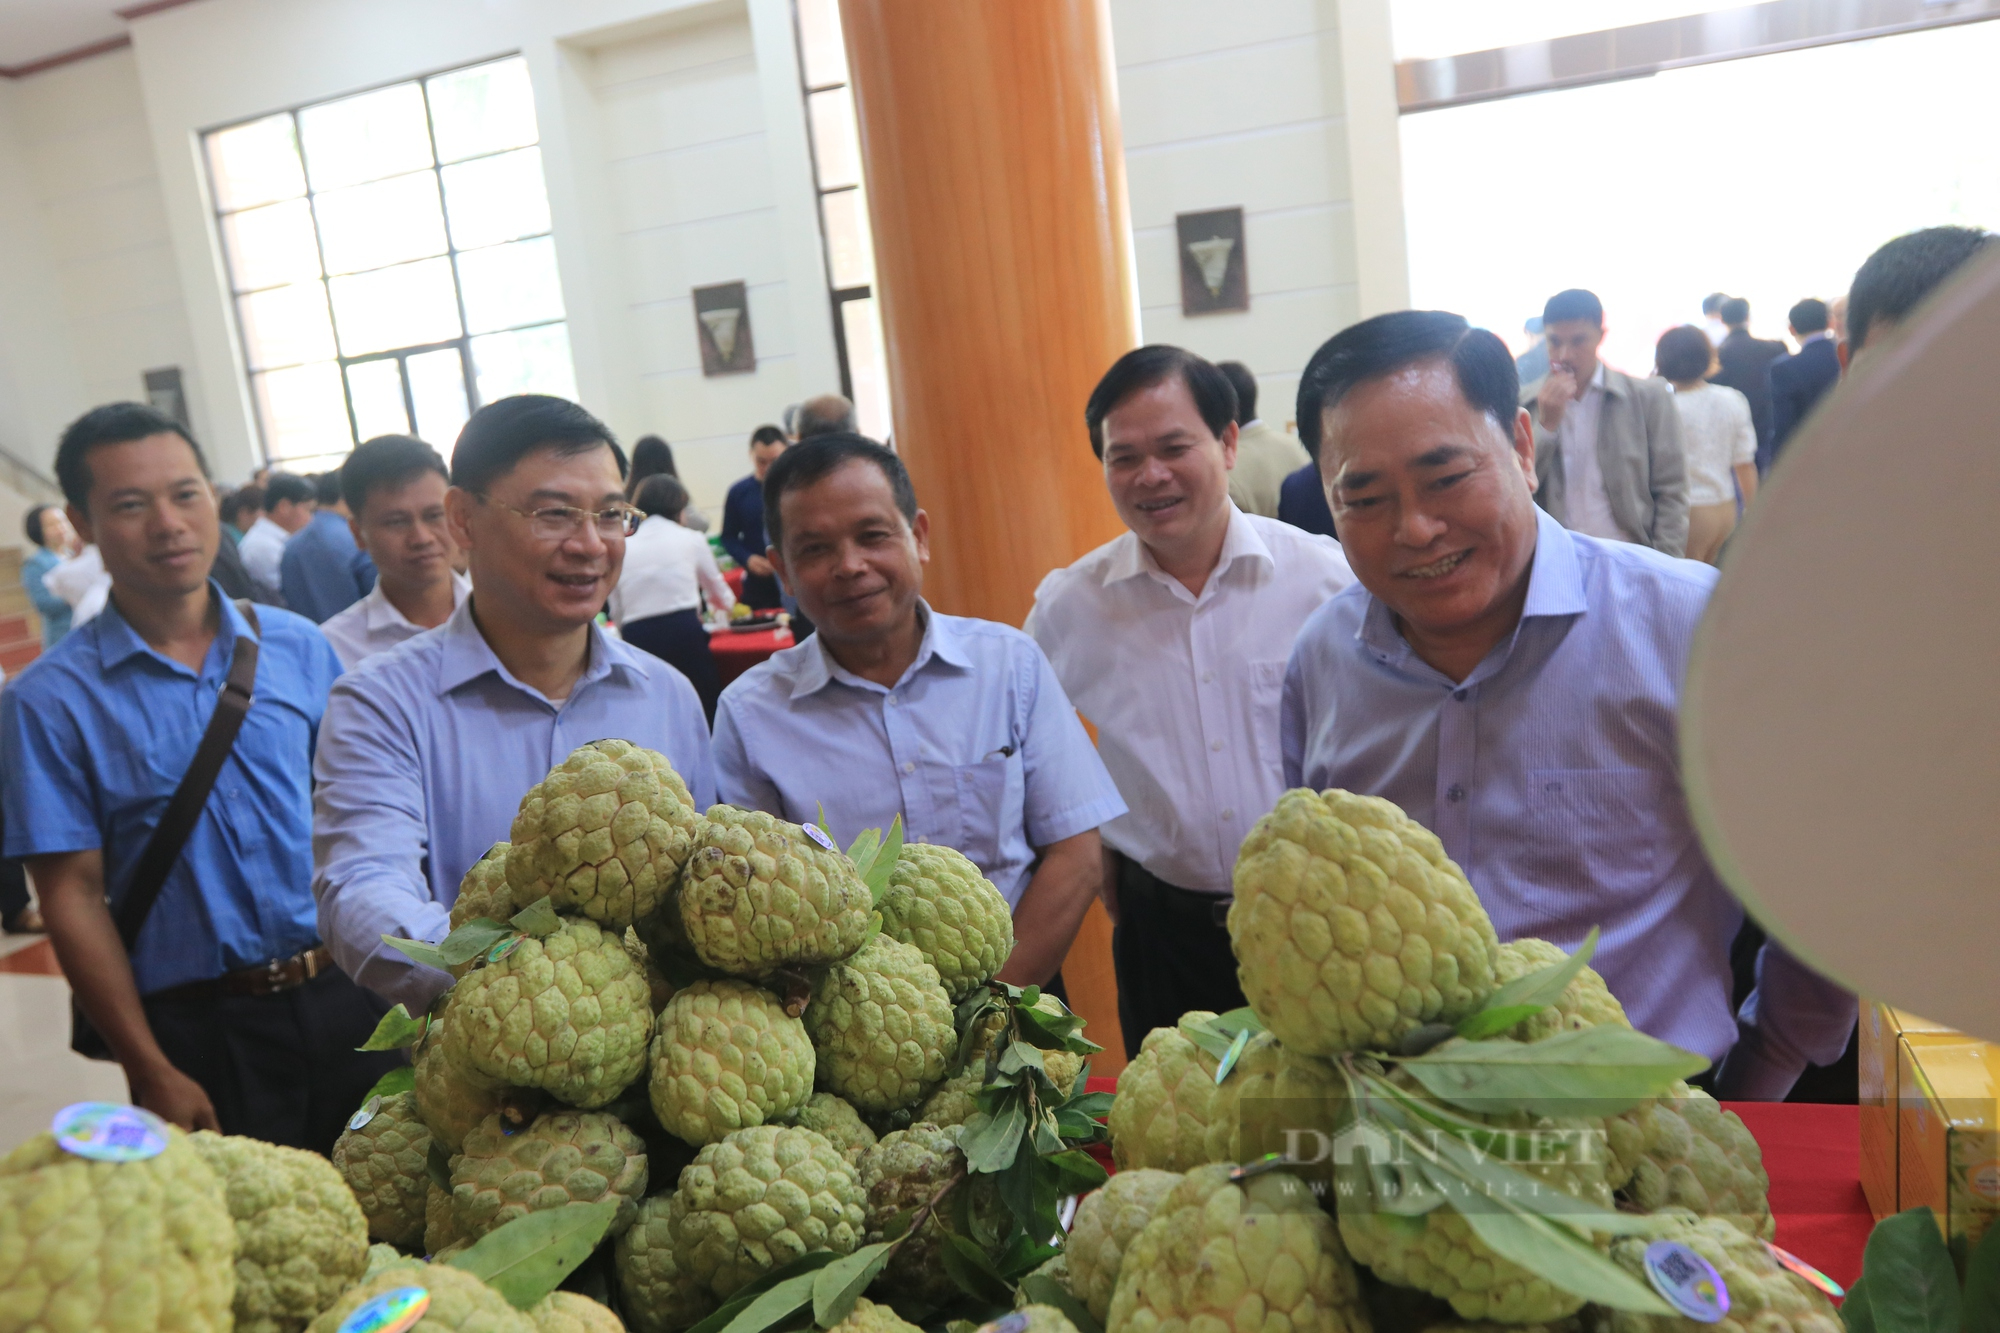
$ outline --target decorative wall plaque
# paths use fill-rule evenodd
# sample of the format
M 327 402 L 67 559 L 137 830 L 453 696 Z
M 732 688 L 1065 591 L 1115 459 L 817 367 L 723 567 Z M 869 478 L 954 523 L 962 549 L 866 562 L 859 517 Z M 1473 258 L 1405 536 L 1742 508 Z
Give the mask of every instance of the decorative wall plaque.
M 698 341 L 702 351 L 704 376 L 752 372 L 757 368 L 745 283 L 739 281 L 693 289 Z
M 144 371 L 143 378 L 148 403 L 185 427 L 190 425 L 183 386 L 181 371 L 178 366 Z
M 1177 215 L 1176 226 L 1184 314 L 1192 315 L 1222 311 L 1245 311 L 1249 306 L 1243 211 L 1240 207 Z

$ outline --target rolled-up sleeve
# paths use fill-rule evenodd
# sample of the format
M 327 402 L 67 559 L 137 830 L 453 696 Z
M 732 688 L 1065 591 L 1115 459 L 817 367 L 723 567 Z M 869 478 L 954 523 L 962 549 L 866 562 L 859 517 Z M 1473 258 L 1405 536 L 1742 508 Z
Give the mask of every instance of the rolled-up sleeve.
M 1022 742 L 1025 835 L 1036 850 L 1099 827 L 1127 813 L 1127 808 L 1045 654 L 1033 641 L 1024 639 L 1021 646 L 1030 659 L 1025 665 L 1027 723 Z
M 314 767 L 314 891 L 321 935 L 340 967 L 359 984 L 418 1015 L 453 981 L 447 973 L 416 964 L 382 940 L 384 935 L 436 942 L 449 931 L 449 908 L 433 898 L 425 873 L 428 838 L 425 792 L 418 747 L 408 722 L 392 700 L 372 696 L 367 688 L 374 675 L 346 676 L 334 686 L 320 731 Z

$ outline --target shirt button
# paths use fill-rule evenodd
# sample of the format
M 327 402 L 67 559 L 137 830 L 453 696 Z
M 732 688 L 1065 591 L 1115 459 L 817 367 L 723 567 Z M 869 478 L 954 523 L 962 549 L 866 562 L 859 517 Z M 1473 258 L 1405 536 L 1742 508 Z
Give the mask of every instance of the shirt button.
M 886 695 L 886 702 L 887 706 L 894 706 L 898 703 L 896 696 L 892 694 Z
M 1201 678 L 1202 683 L 1209 683 L 1213 682 L 1215 675 L 1214 670 L 1203 671 Z
M 1220 818 L 1226 821 L 1234 819 L 1235 813 L 1233 808 L 1225 808 L 1220 813 Z
M 902 770 L 906 775 L 914 773 L 915 767 L 914 762 L 905 762 L 902 766 Z
M 1217 739 L 1211 742 L 1211 750 L 1215 752 L 1220 752 L 1224 747 L 1223 740 Z
M 1468 698 L 1468 691 L 1463 689 L 1453 691 L 1453 698 L 1457 701 L 1463 702 Z
M 1455 803 L 1463 800 L 1466 794 L 1465 788 L 1460 784 L 1454 783 L 1447 789 L 1446 794 L 1448 801 Z

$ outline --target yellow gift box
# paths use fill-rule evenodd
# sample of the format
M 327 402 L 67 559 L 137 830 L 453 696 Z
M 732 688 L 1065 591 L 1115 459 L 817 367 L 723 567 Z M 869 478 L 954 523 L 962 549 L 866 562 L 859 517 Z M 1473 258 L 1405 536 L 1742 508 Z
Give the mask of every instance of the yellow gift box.
M 1861 1180 L 1872 1212 L 1878 1220 L 1900 1210 L 1898 1189 L 1899 1049 L 1906 1034 L 1952 1033 L 1951 1029 L 1884 1004 L 1869 1002 L 1861 1006 L 1858 1043 L 1860 1167 Z
M 1899 1044 L 1898 1202 L 1901 1210 L 1928 1205 L 1936 1214 L 1950 1249 L 1960 1263 L 2000 1211 L 2000 1047 L 1953 1033 L 1905 1033 Z

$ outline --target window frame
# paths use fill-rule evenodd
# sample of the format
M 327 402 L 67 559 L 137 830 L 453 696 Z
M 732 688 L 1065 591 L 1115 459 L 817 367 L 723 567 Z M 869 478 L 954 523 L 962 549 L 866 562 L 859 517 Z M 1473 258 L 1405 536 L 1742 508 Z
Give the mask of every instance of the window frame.
M 827 187 L 821 181 L 820 150 L 811 112 L 813 95 L 852 87 L 851 79 L 814 85 L 808 77 L 804 35 L 799 0 L 791 0 L 790 6 L 810 167 L 812 174 L 819 239 L 828 286 L 831 320 L 842 394 L 851 401 L 855 397 L 847 336 L 844 306 L 849 302 L 873 297 L 873 283 L 840 287 L 834 286 L 834 263 L 825 202 L 831 195 L 861 192 L 862 184 Z

